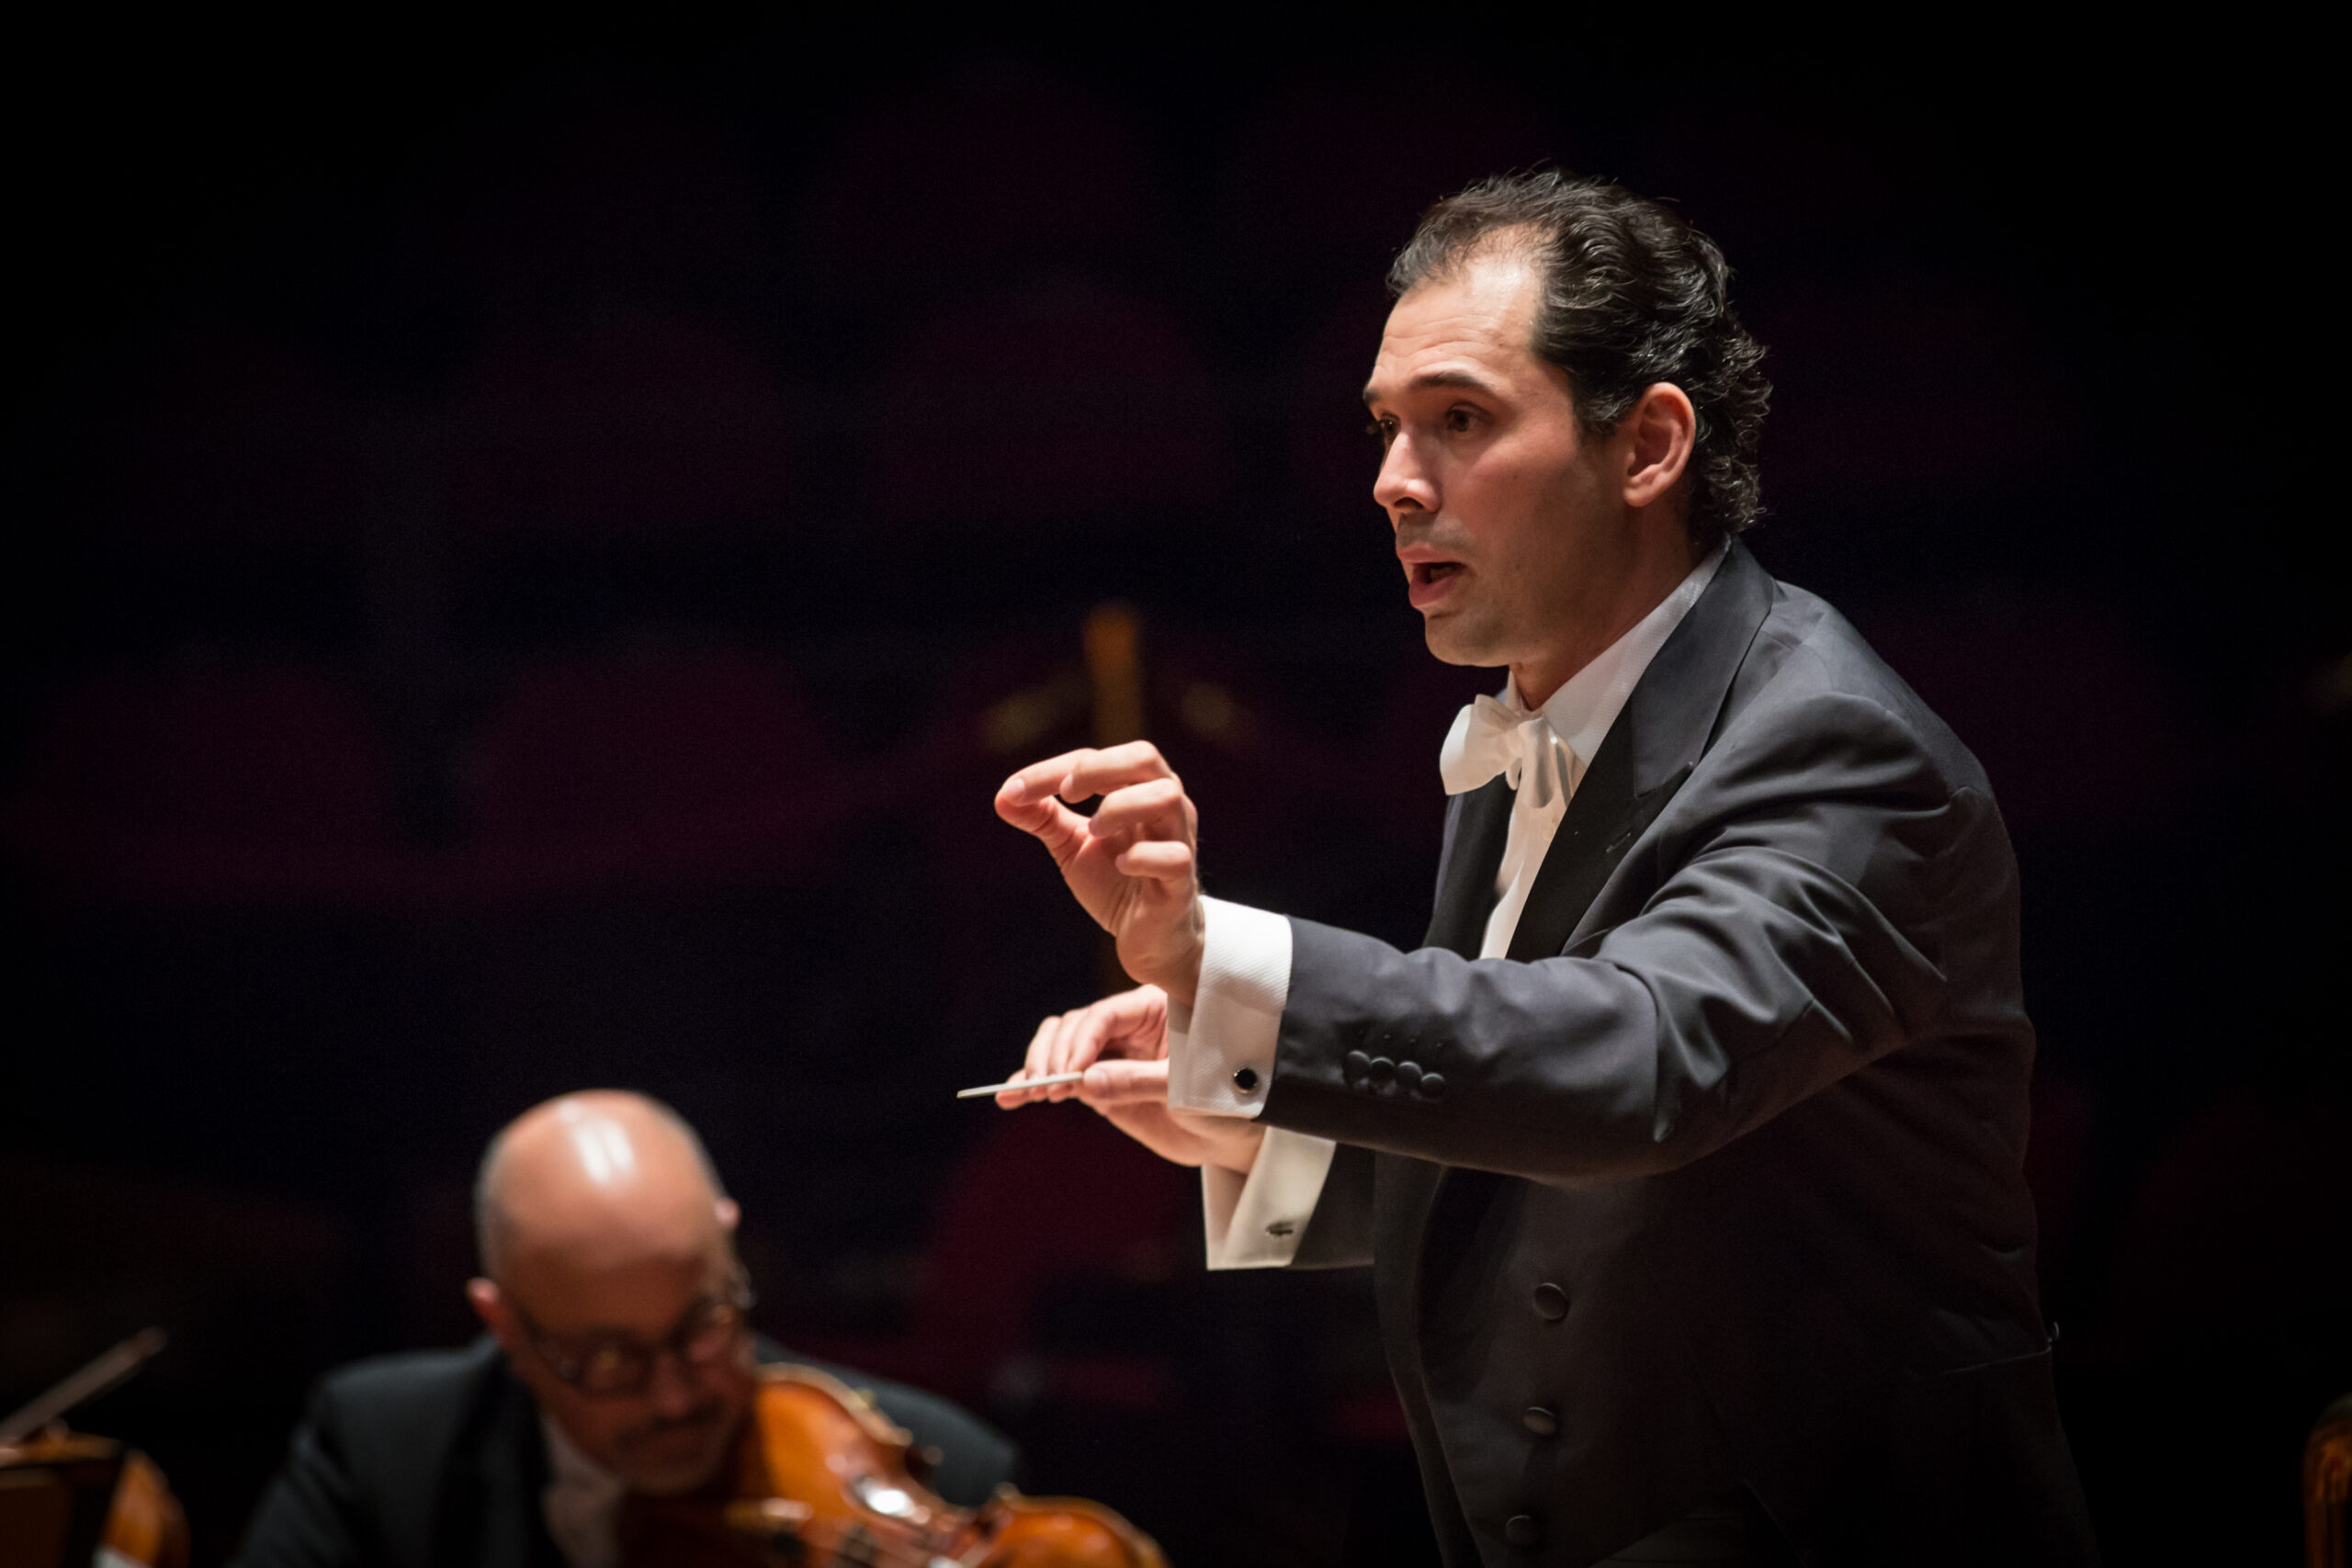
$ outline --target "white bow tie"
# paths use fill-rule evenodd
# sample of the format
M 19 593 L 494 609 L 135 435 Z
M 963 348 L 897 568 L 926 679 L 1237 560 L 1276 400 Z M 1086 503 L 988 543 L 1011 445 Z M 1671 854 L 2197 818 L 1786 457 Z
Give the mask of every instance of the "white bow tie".
M 1511 707 L 1493 696 L 1481 695 L 1460 711 L 1442 748 L 1440 764 L 1442 782 L 1450 795 L 1476 790 L 1501 774 L 1518 795 L 1521 808 L 1546 812 L 1565 806 L 1582 766 L 1579 758 L 1556 734 L 1545 716 Z

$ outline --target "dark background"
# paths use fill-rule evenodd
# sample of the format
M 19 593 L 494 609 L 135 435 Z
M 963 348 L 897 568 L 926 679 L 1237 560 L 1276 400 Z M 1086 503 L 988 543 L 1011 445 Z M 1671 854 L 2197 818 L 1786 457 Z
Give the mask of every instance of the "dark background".
M 1038 853 L 992 821 L 987 796 L 1011 765 L 1093 733 L 1081 625 L 1107 601 L 1139 617 L 1148 723 L 1202 799 L 1211 890 L 1412 940 L 1434 868 L 1437 740 L 1472 680 L 1428 660 L 1387 552 L 1355 391 L 1378 336 L 1380 268 L 1427 201 L 1476 175 L 1546 159 L 1673 199 L 1725 246 L 1777 389 L 1764 446 L 1766 565 L 1839 604 L 1984 758 L 2023 860 L 2029 995 L 2043 1035 L 2030 1168 L 2068 1423 L 2110 1559 L 2291 1560 L 2303 1429 L 2352 1380 L 2343 1247 L 2348 1091 L 2338 976 L 2352 656 L 2320 465 L 2341 297 L 2300 51 L 1976 33 L 1895 40 L 1365 37 L 1257 49 L 1205 20 L 1146 39 L 560 28 L 543 37 L 110 33 L 24 40 L 6 65 L 13 230 L 0 605 L 0 942 L 13 1024 L 0 1075 L 0 1404 L 12 1404 L 147 1321 L 175 1331 L 171 1352 L 80 1420 L 150 1448 L 190 1505 L 202 1562 L 230 1551 L 312 1376 L 356 1354 L 465 1338 L 466 1182 L 485 1135 L 540 1096 L 597 1083 L 661 1093 L 700 1126 L 738 1195 L 772 1333 L 962 1394 L 1024 1440 L 1034 1486 L 1108 1499 L 1193 1564 L 1408 1560 L 1410 1477 L 1360 1279 L 1202 1274 L 1192 1180 L 1130 1152 L 1075 1107 L 1004 1118 L 946 1095 L 1012 1066 L 1035 1018 L 1097 993 L 1102 956 Z

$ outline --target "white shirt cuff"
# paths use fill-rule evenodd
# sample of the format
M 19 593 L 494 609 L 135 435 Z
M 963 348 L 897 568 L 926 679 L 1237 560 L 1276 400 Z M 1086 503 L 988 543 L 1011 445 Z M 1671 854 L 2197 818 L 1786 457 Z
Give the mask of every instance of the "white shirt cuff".
M 1337 1145 L 1333 1141 L 1281 1128 L 1269 1128 L 1247 1179 L 1215 1165 L 1202 1167 L 1207 1268 L 1214 1269 L 1283 1267 L 1293 1262 L 1325 1182 Z
M 1287 918 L 1248 907 L 1204 897 L 1203 967 L 1193 1006 L 1188 1010 L 1171 1003 L 1168 1025 L 1169 1104 L 1179 1111 L 1255 1118 L 1262 1110 L 1271 1082 L 1292 958 L 1292 931 Z

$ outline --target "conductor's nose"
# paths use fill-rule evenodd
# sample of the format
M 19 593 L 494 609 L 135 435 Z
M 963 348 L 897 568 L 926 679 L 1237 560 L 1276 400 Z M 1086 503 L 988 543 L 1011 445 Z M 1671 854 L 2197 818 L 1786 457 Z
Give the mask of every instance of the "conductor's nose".
M 1440 501 L 1436 485 L 1419 457 L 1417 446 L 1409 434 L 1401 434 L 1386 448 L 1374 488 L 1374 499 L 1394 519 L 1401 513 L 1438 511 Z

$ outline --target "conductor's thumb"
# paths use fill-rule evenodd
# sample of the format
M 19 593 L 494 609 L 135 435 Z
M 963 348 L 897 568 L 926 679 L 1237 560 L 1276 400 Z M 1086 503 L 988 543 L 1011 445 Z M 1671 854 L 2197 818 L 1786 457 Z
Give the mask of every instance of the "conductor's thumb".
M 1169 1081 L 1169 1062 L 1164 1058 L 1153 1060 L 1115 1058 L 1099 1060 L 1086 1069 L 1080 1095 L 1088 1104 L 1103 1109 L 1153 1102 L 1165 1103 Z

